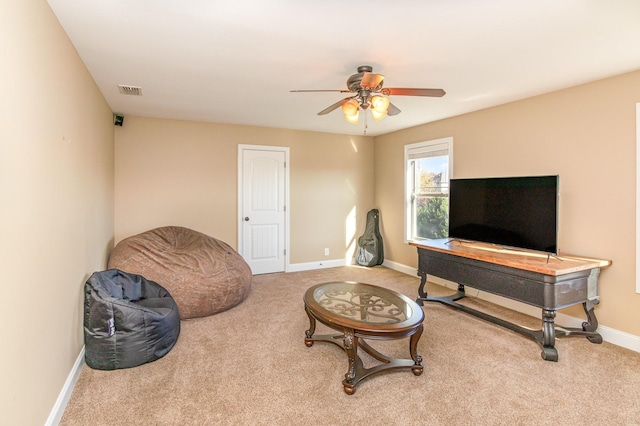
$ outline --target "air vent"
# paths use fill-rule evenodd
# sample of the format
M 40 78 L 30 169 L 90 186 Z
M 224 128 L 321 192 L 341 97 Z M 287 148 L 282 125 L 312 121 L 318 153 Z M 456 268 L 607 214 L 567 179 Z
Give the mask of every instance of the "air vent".
M 125 85 L 118 85 L 120 93 L 125 95 L 142 96 L 142 91 L 141 87 Z

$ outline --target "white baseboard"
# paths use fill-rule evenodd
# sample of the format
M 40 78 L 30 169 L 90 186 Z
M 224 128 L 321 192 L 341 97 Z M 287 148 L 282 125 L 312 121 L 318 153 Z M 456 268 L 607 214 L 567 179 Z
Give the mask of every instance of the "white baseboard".
M 85 362 L 85 348 L 83 346 L 66 380 L 63 387 L 45 424 L 45 426 L 57 426 L 61 419 L 67 404 L 70 398 L 83 366 Z
M 541 318 L 541 313 L 540 309 L 526 304 L 478 290 L 469 288 L 467 293 L 481 299 L 536 318 Z M 599 325 L 597 330 L 605 341 L 631 350 L 636 352 L 640 352 L 640 336 L 637 336 L 605 326 Z M 562 313 L 557 313 L 555 320 L 557 324 L 567 327 L 574 327 L 579 328 L 585 319 L 573 317 Z M 409 275 L 416 276 L 417 272 L 416 268 L 411 267 L 394 262 L 385 260 L 382 265 Z M 429 282 L 447 287 L 456 290 L 458 284 L 432 276 L 428 276 Z
M 311 270 L 337 267 L 350 265 L 351 263 L 344 259 L 336 259 L 332 260 L 320 261 L 313 262 L 290 264 L 286 271 L 287 272 L 295 272 Z
M 640 352 L 640 337 L 602 325 L 599 325 L 597 330 L 603 338 L 603 340 L 616 345 L 636 352 Z
M 415 267 L 411 267 L 395 262 L 384 259 L 382 266 L 404 273 L 408 275 L 416 276 L 417 278 L 417 270 Z

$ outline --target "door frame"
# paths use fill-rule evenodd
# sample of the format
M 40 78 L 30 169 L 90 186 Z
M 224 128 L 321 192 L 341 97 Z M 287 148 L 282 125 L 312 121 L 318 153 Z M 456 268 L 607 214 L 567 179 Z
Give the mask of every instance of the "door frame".
M 283 152 L 285 155 L 285 169 L 284 173 L 285 199 L 284 237 L 285 243 L 284 266 L 285 272 L 289 272 L 290 268 L 290 208 L 290 148 L 279 146 L 269 146 L 245 144 L 238 144 L 238 167 L 237 172 L 238 178 L 237 201 L 237 226 L 238 236 L 237 245 L 239 254 L 243 252 L 242 242 L 243 242 L 243 185 L 243 153 L 245 150 L 260 151 L 272 151 Z

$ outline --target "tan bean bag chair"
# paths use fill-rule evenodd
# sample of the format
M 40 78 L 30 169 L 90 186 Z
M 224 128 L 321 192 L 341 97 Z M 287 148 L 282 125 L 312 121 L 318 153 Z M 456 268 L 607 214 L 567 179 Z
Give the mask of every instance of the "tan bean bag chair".
M 207 316 L 227 310 L 242 302 L 248 295 L 252 280 L 251 269 L 241 256 L 227 244 L 207 235 L 184 227 L 169 226 L 154 229 L 125 239 L 119 242 L 113 250 L 108 263 L 108 269 L 117 269 L 142 276 L 156 282 L 169 291 L 178 306 L 180 318 L 185 319 Z

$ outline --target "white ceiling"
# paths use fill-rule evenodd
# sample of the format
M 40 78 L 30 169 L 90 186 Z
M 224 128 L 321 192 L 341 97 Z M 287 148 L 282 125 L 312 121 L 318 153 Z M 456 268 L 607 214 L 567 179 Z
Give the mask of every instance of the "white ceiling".
M 348 95 L 341 93 L 289 93 L 293 89 L 346 89 L 346 80 L 361 65 L 373 65 L 373 72 L 385 75 L 384 87 L 442 88 L 448 93 L 442 98 L 395 96 L 390 99 L 403 113 L 375 122 L 369 116 L 367 134 L 373 136 L 627 72 L 640 69 L 640 0 L 320 0 L 47 0 L 114 112 L 128 115 L 240 124 L 361 135 L 365 124 L 352 125 L 343 120 L 340 109 L 320 117 L 317 113 Z M 143 97 L 120 95 L 118 85 L 141 86 Z

